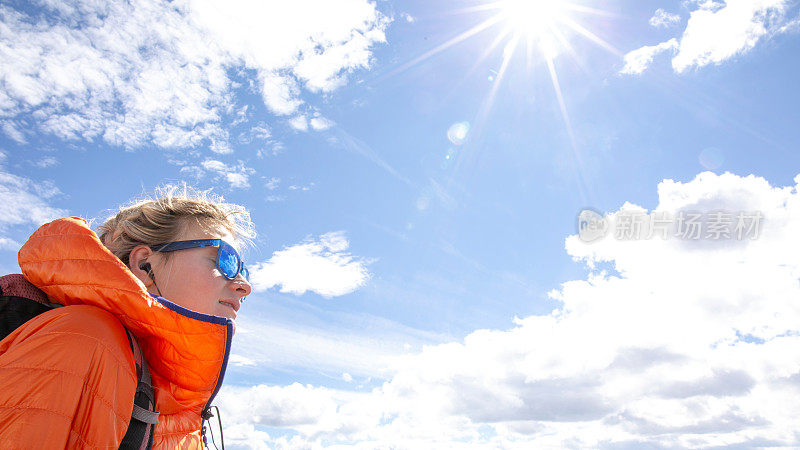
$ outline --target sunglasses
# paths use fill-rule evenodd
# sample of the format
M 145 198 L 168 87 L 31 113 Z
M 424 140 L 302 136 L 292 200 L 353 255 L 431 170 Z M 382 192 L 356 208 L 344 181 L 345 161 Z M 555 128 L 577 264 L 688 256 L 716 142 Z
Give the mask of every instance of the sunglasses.
M 231 245 L 220 239 L 200 239 L 194 240 L 178 241 L 155 245 L 150 247 L 153 251 L 164 252 L 169 252 L 192 248 L 205 247 L 217 247 L 216 264 L 218 269 L 226 279 L 233 280 L 241 273 L 249 283 L 249 273 L 237 251 Z

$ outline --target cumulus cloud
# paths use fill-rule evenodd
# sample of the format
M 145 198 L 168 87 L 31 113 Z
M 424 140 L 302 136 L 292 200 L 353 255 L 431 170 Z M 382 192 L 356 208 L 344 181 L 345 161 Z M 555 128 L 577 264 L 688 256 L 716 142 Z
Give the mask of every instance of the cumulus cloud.
M 272 2 L 236 0 L 221 4 L 211 1 L 181 1 L 166 3 L 146 0 L 118 3 L 55 2 L 40 0 L 21 10 L 0 4 L 0 39 L 4 44 L 0 57 L 0 111 L 3 133 L 23 144 L 25 138 L 13 121 L 28 120 L 39 130 L 67 140 L 103 140 L 113 145 L 133 147 L 148 143 L 167 148 L 194 147 L 205 141 L 219 154 L 231 151 L 223 121 L 230 114 L 233 123 L 247 119 L 247 109 L 235 108 L 234 84 L 228 76 L 232 69 L 253 69 L 255 85 L 267 107 L 277 115 L 293 114 L 303 103 L 303 90 L 328 92 L 345 83 L 350 72 L 370 66 L 372 46 L 385 41 L 384 30 L 389 21 L 368 0 Z
M 651 210 L 627 203 L 604 217 L 612 222 L 631 212 L 678 215 L 682 212 L 758 211 L 764 218 L 758 237 L 714 239 L 704 235 L 696 240 L 668 234 L 667 238 L 616 239 L 614 233 L 590 244 L 572 235 L 565 240 L 566 252 L 591 271 L 586 279 L 566 282 L 549 294 L 560 305 L 549 314 L 515 319 L 507 330 L 477 330 L 458 342 L 427 346 L 422 351 L 391 359 L 384 384 L 370 391 L 345 391 L 307 385 L 234 387 L 220 396 L 225 415 L 241 432 L 233 442 L 258 442 L 275 447 L 323 447 L 335 444 L 354 444 L 369 447 L 434 448 L 533 448 L 772 446 L 800 446 L 794 419 L 800 412 L 800 335 L 796 329 L 800 318 L 800 254 L 800 175 L 791 186 L 775 187 L 759 176 L 717 175 L 707 172 L 686 183 L 665 180 L 658 185 L 658 204 Z M 272 435 L 264 427 L 281 427 L 293 432 Z
M 670 13 L 664 10 L 665 9 L 658 8 L 650 19 L 649 24 L 654 27 L 659 28 L 659 27 L 668 28 L 680 22 L 680 15 Z
M 652 46 L 645 46 L 628 53 L 624 57 L 626 64 L 621 73 L 636 74 L 643 72 L 649 65 L 655 54 L 670 49 L 676 49 L 672 62 L 673 71 L 680 73 L 692 68 L 721 63 L 751 50 L 762 40 L 793 29 L 787 21 L 786 14 L 791 2 L 787 0 L 728 0 L 724 2 L 702 1 L 691 2 L 686 5 L 696 8 L 691 12 L 685 29 L 680 37 Z M 654 26 L 669 25 L 674 17 L 659 9 L 649 23 Z
M 275 252 L 269 260 L 257 264 L 251 268 L 251 278 L 257 291 L 269 289 L 280 285 L 280 291 L 301 295 L 309 290 L 325 297 L 332 297 L 347 294 L 364 285 L 370 276 L 366 267 L 368 261 L 355 257 L 346 252 L 349 242 L 342 231 L 323 234 L 318 240 L 310 240 Z

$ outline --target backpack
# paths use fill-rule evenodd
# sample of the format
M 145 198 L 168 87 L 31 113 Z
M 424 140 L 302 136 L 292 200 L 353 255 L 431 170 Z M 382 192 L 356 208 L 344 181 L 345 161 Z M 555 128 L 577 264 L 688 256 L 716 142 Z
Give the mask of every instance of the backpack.
M 51 303 L 46 294 L 28 281 L 20 274 L 0 275 L 0 341 L 21 325 L 37 315 L 63 305 L 56 303 Z M 128 450 L 152 449 L 154 433 L 154 424 L 158 422 L 159 413 L 154 411 L 155 407 L 154 395 L 147 363 L 142 354 L 138 343 L 133 335 L 126 329 L 129 344 L 133 353 L 136 367 L 137 384 L 131 420 L 128 428 L 119 448 Z

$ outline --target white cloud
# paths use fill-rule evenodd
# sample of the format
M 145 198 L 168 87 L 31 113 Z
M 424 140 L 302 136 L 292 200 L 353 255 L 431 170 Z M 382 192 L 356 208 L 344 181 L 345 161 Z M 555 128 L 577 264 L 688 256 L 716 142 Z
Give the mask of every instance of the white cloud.
M 180 168 L 180 173 L 186 175 L 191 181 L 191 183 L 195 183 L 199 180 L 205 175 L 205 171 L 202 167 L 196 166 L 191 166 L 187 165 Z
M 231 188 L 238 189 L 244 189 L 249 188 L 249 176 L 256 172 L 250 167 L 245 166 L 243 162 L 239 161 L 236 165 L 228 165 L 220 161 L 208 159 L 201 163 L 202 169 L 216 174 L 218 178 L 221 178 L 228 182 Z M 184 168 L 180 169 L 183 173 Z
M 16 252 L 22 247 L 20 243 L 9 238 L 0 237 L 0 250 L 4 250 Z
M 310 119 L 310 124 L 313 129 L 319 131 L 325 130 L 329 128 L 334 125 L 334 122 L 324 117 L 320 116 L 315 116 Z
M 667 41 L 654 46 L 645 46 L 630 52 L 624 55 L 625 67 L 619 72 L 623 74 L 640 74 L 651 64 L 655 56 L 663 52 L 674 50 L 678 47 L 677 39 L 673 38 Z
M 35 162 L 34 165 L 41 168 L 45 168 L 54 166 L 58 164 L 59 162 L 57 158 L 51 156 L 47 156 Z
M 654 27 L 659 28 L 659 27 L 668 28 L 679 23 L 680 21 L 680 16 L 676 14 L 669 13 L 663 9 L 658 8 L 650 19 L 649 24 Z
M 262 317 L 248 313 L 241 314 L 237 320 L 236 353 L 246 356 L 254 365 L 256 371 L 310 372 L 335 377 L 344 372 L 360 378 L 384 379 L 391 374 L 389 368 L 393 359 L 414 349 L 419 350 L 425 345 L 447 341 L 442 336 L 410 328 L 389 320 L 364 314 L 350 314 L 330 312 L 321 321 L 319 316 L 294 310 L 286 312 L 274 307 L 271 312 L 276 316 Z M 251 304 L 262 301 L 275 302 L 274 294 L 264 295 L 256 293 L 250 296 L 243 307 L 248 312 Z M 285 305 L 291 299 L 279 301 Z M 341 325 L 330 325 L 335 321 Z
M 303 102 L 299 98 L 299 89 L 295 80 L 287 76 L 281 76 L 274 73 L 261 74 L 260 80 L 263 87 L 262 92 L 264 101 L 272 113 L 279 115 L 288 115 L 294 113 Z
M 388 365 L 389 380 L 369 392 L 345 391 L 308 385 L 231 387 L 220 396 L 226 418 L 243 432 L 235 440 L 239 445 L 247 439 L 275 447 L 323 447 L 349 443 L 359 447 L 439 448 L 540 448 L 770 446 L 797 447 L 800 443 L 795 422 L 800 410 L 800 307 L 800 253 L 800 174 L 792 187 L 773 187 L 761 177 L 705 173 L 686 183 L 666 180 L 659 184 L 656 212 L 699 211 L 760 211 L 764 218 L 759 239 L 689 240 L 678 239 L 618 240 L 610 236 L 590 245 L 571 235 L 565 242 L 567 253 L 591 269 L 587 279 L 566 282 L 550 296 L 561 303 L 551 314 L 517 319 L 508 330 L 477 330 L 459 342 L 427 346 L 421 352 L 393 358 Z M 292 429 L 292 440 L 265 431 L 264 426 Z M 608 218 L 618 218 L 622 210 L 647 210 L 627 203 Z M 617 276 L 598 269 L 606 262 L 613 263 Z
M 30 224 L 39 225 L 59 217 L 65 216 L 68 211 L 50 206 L 47 201 L 60 194 L 58 188 L 49 181 L 33 180 L 6 172 L 0 166 L 0 231 L 5 231 L 9 226 Z M 15 241 L 4 238 L 3 247 L 15 246 Z
M 229 363 L 235 366 L 256 366 L 256 361 L 251 358 L 245 356 L 240 354 L 231 354 L 229 358 Z
M 309 126 L 307 118 L 303 115 L 298 115 L 289 120 L 289 123 L 292 128 L 298 131 L 307 131 Z
M 280 291 L 300 295 L 310 290 L 325 297 L 339 296 L 352 292 L 365 284 L 369 277 L 366 266 L 367 261 L 354 257 L 345 251 L 350 245 L 342 231 L 326 233 L 317 240 L 310 240 L 275 252 L 269 260 L 255 265 L 251 270 L 251 278 L 257 291 L 262 291 L 280 285 Z
M 292 185 L 288 186 L 289 191 L 290 190 L 309 191 L 314 187 L 315 183 L 314 184 L 313 182 L 308 185 Z
M 280 183 L 280 178 L 275 177 L 271 177 L 265 184 L 265 187 L 269 190 L 273 190 L 277 189 Z
M 691 68 L 720 63 L 752 50 L 761 39 L 767 39 L 777 34 L 791 31 L 796 29 L 785 19 L 790 0 L 727 0 L 726 2 L 700 1 L 689 2 L 685 6 L 697 8 L 691 11 L 685 30 L 677 40 L 677 51 L 672 60 L 672 66 L 675 72 L 681 73 Z M 628 53 L 625 57 L 626 66 L 621 73 L 637 74 L 643 72 L 651 62 L 655 54 L 675 47 L 675 38 L 654 46 L 646 46 Z M 650 21 L 661 23 L 658 12 Z
M 271 132 L 269 127 L 265 123 L 261 123 L 251 128 L 251 133 L 253 138 L 265 141 L 269 140 L 271 136 Z
M 235 108 L 234 85 L 228 75 L 229 69 L 253 68 L 257 87 L 267 107 L 277 115 L 293 114 L 302 103 L 303 89 L 327 92 L 345 83 L 349 73 L 369 66 L 372 46 L 385 41 L 383 31 L 388 21 L 368 0 L 346 0 L 334 3 L 321 0 L 267 3 L 251 0 L 233 0 L 222 5 L 212 1 L 181 1 L 165 3 L 146 0 L 118 3 L 55 2 L 40 0 L 22 12 L 0 4 L 0 39 L 5 44 L 0 59 L 0 114 L 9 120 L 27 119 L 40 130 L 65 139 L 103 140 L 116 146 L 135 147 L 148 143 L 171 148 L 196 147 L 206 140 L 217 153 L 232 152 L 222 120 L 230 115 L 235 124 L 247 119 L 247 109 Z M 25 138 L 7 119 L 3 124 L 3 132 L 21 143 Z
M 20 144 L 26 144 L 27 141 L 24 135 L 19 129 L 17 125 L 10 121 L 2 121 L 2 129 L 3 133 L 11 139 Z
M 703 8 L 693 11 L 682 36 L 678 53 L 671 61 L 676 72 L 682 72 L 691 67 L 700 67 L 713 63 L 719 63 L 737 55 L 751 50 L 759 40 L 774 32 L 782 21 L 784 11 L 789 2 L 785 0 L 727 0 L 725 6 L 719 9 Z
M 308 131 L 310 126 L 313 130 L 320 131 L 326 130 L 333 126 L 334 122 L 324 117 L 316 110 L 310 118 L 306 115 L 302 114 L 297 115 L 289 120 L 289 123 L 292 128 L 298 131 Z

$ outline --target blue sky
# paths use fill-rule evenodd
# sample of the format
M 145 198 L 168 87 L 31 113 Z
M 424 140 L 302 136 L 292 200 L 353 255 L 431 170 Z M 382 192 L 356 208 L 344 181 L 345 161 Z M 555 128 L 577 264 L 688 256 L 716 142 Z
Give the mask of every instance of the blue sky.
M 124 5 L 8 1 L 0 7 L 0 246 L 0 271 L 16 272 L 16 250 L 40 223 L 65 214 L 103 220 L 113 208 L 160 185 L 185 182 L 248 207 L 260 233 L 247 257 L 254 270 L 257 290 L 244 305 L 222 402 L 233 446 L 273 448 L 334 445 L 453 445 L 503 447 L 518 445 L 728 445 L 767 442 L 798 446 L 798 437 L 778 418 L 796 413 L 800 367 L 778 350 L 796 345 L 798 259 L 788 251 L 797 240 L 789 230 L 798 223 L 796 179 L 800 165 L 796 78 L 800 48 L 798 2 L 784 0 L 670 1 L 477 2 L 367 1 L 264 3 L 173 2 L 169 7 L 143 0 Z M 586 207 L 609 215 L 637 207 L 647 211 L 763 211 L 766 229 L 759 241 L 745 245 L 688 247 L 677 240 L 624 242 L 608 238 L 596 246 L 577 241 L 577 216 Z M 754 338 L 763 359 L 752 361 Z M 636 371 L 618 372 L 622 360 Z

